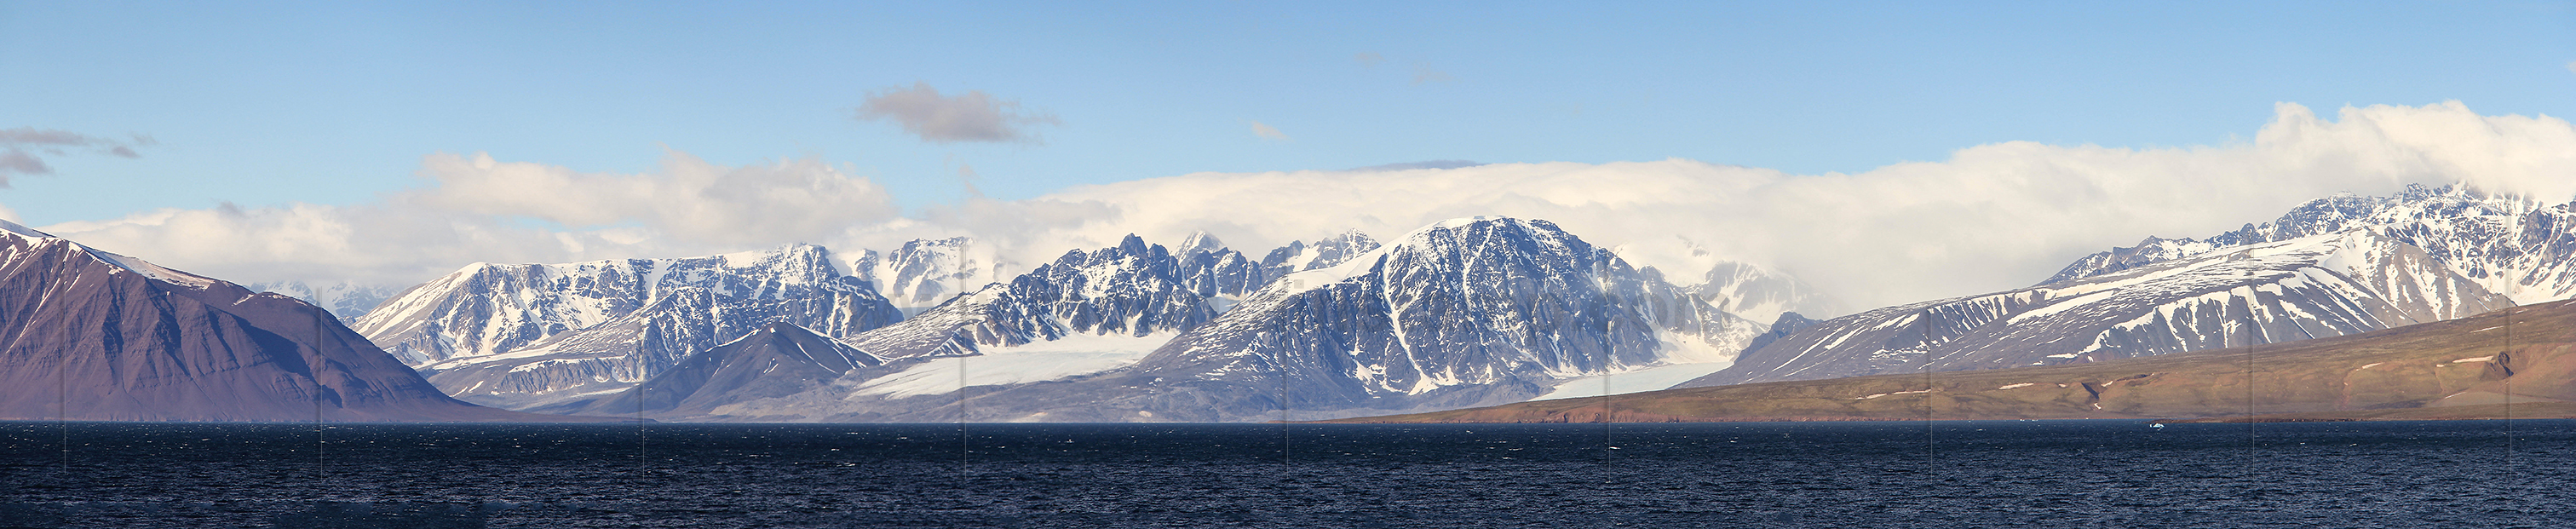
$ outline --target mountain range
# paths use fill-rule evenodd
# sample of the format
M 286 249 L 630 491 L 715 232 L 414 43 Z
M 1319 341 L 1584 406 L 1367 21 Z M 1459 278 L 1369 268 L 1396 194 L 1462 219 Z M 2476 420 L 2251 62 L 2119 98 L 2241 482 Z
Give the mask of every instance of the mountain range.
M 827 249 L 810 245 L 792 245 L 767 251 L 678 259 L 630 259 L 551 265 L 476 264 L 407 290 L 355 321 L 355 329 L 423 372 L 442 389 L 468 401 L 514 408 L 528 408 L 619 391 L 657 375 L 688 355 L 739 337 L 772 321 L 787 321 L 842 340 L 901 320 L 901 313 L 865 280 L 848 274 Z
M 1570 379 L 1665 366 L 1720 366 L 1767 327 L 1717 310 L 1694 296 L 1544 221 L 1494 217 L 1447 220 L 1339 262 L 1307 262 L 1305 270 L 1280 276 L 1211 320 L 1202 299 L 1165 281 L 1169 251 L 1132 238 L 1118 247 L 1072 254 L 1007 286 L 998 285 L 851 342 L 864 351 L 892 351 L 900 371 L 849 377 L 798 395 L 748 401 L 720 412 L 746 417 L 833 421 L 1256 421 L 1291 416 L 1329 417 L 1519 401 L 1546 394 Z M 904 343 L 872 340 L 922 336 L 947 337 Z
M 2202 239 L 2153 239 L 2081 258 L 2036 286 L 1841 314 L 1831 299 L 1791 275 L 1750 263 L 1720 262 L 1681 286 L 1543 220 L 1477 216 L 1434 223 L 1385 243 L 1356 232 L 1274 248 L 1256 260 L 1203 232 L 1166 247 L 1130 234 L 1113 246 L 1071 251 L 1023 271 L 972 238 L 921 239 L 891 251 L 842 254 L 812 244 L 702 257 L 547 264 L 476 264 L 394 294 L 349 322 L 363 347 L 328 339 L 354 306 L 384 291 L 349 283 L 263 285 L 287 292 L 214 299 L 233 314 L 310 313 L 308 348 L 352 358 L 388 354 L 442 395 L 517 410 L 697 421 L 1269 421 L 1409 413 L 1657 390 L 1875 376 L 2102 364 L 2376 333 L 2576 295 L 2576 208 L 2482 193 L 2463 187 L 2417 187 L 2387 198 L 2340 195 L 2310 202 L 2273 221 Z M 95 260 L 160 283 L 227 295 L 236 286 L 112 256 Z M 109 332 L 105 346 L 36 341 L 48 350 L 114 350 L 125 335 Z M 274 316 L 259 316 L 256 328 L 292 328 Z M 15 227 L 25 241 L 60 240 Z M 252 400 L 294 399 L 272 388 Z M 288 295 L 330 302 L 331 313 Z M 125 318 L 122 308 L 83 317 Z M 256 383 L 205 379 L 225 388 Z

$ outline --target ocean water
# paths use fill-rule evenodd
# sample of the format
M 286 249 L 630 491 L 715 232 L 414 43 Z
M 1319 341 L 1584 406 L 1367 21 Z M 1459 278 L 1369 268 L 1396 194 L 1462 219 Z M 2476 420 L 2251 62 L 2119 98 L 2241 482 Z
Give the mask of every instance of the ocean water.
M 2148 425 L 2133 421 L 1996 422 L 1446 425 L 392 425 L 0 423 L 0 527 L 1041 527 L 2391 527 L 2576 527 L 2576 421 Z

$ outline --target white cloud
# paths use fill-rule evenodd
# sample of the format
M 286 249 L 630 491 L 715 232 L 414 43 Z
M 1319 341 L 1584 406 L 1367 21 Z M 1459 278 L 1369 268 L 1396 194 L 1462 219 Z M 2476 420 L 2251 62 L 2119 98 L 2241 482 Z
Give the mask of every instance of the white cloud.
M 1395 171 L 1312 171 L 1235 174 L 1206 173 L 1073 188 L 1035 200 L 1096 204 L 1116 213 L 1048 230 L 1056 252 L 1078 241 L 1096 245 L 1130 231 L 1164 242 L 1204 228 L 1239 248 L 1255 248 L 1357 228 L 1388 238 L 1442 218 L 1496 214 L 1549 219 L 1596 244 L 1619 247 L 1624 257 L 1688 281 L 1717 257 L 1747 260 L 1784 269 L 1863 307 L 2022 287 L 2043 279 L 2076 257 L 2153 235 L 2203 237 L 2247 223 L 2269 221 L 2299 203 L 2337 192 L 2386 194 L 2410 183 L 2437 185 L 2464 180 L 2488 189 L 2531 194 L 2556 203 L 2576 196 L 2576 130 L 2559 119 L 2478 115 L 2455 102 L 2420 107 L 2378 106 L 2344 109 L 2340 120 L 2323 120 L 2298 105 L 2284 103 L 2252 143 L 2170 149 L 2134 149 L 2010 142 L 1962 149 L 1946 161 L 1897 164 L 1858 174 L 1790 175 L 1771 170 L 1677 160 L 1601 164 L 1545 163 Z M 1695 256 L 1686 240 L 1705 247 L 1711 255 Z
M 900 212 L 882 187 L 817 161 L 789 161 L 741 167 L 716 166 L 674 151 L 654 174 L 579 173 L 557 166 L 442 154 L 425 157 L 420 175 L 428 186 L 391 194 L 374 203 L 354 206 L 295 205 L 249 208 L 230 205 L 200 210 L 162 209 L 111 220 L 62 223 L 40 229 L 98 247 L 241 283 L 284 280 L 348 280 L 402 285 L 431 278 L 472 262 L 562 262 L 610 258 L 698 255 L 767 247 L 793 242 L 827 243 L 858 225 L 883 224 Z
M 2566 68 L 2572 73 L 2576 73 L 2576 61 L 2572 61 L 2566 64 Z
M 426 159 L 421 174 L 436 185 L 398 198 L 426 205 L 430 210 L 540 219 L 576 229 L 590 229 L 637 223 L 651 227 L 680 243 L 722 247 L 744 241 L 784 241 L 841 231 L 854 223 L 888 219 L 900 213 L 882 187 L 868 180 L 848 176 L 821 162 L 811 160 L 739 167 L 718 167 L 683 153 L 668 153 L 657 175 L 588 174 L 536 163 L 499 163 L 486 156 L 433 155 Z
M 844 251 L 892 248 L 912 238 L 972 235 L 1023 269 L 1074 249 L 1110 246 L 1128 232 L 1169 245 L 1201 229 L 1248 253 L 1357 228 L 1386 239 L 1441 219 L 1481 214 L 1550 219 L 1585 239 L 1687 283 L 1719 258 L 1752 261 L 1792 273 L 1861 308 L 2012 288 L 2040 281 L 2076 257 L 2152 235 L 2202 237 L 2275 217 L 2301 202 L 2337 192 L 2385 194 L 2412 183 L 2436 185 L 2464 181 L 2492 191 L 2523 193 L 2558 204 L 2576 196 L 2576 126 L 2557 118 L 2478 115 L 2458 103 L 2429 105 L 2344 108 L 2333 121 L 2286 103 L 2252 141 L 2216 146 L 2140 149 L 2010 142 L 1963 148 L 1944 161 L 1897 164 L 1855 174 L 1800 175 L 1687 160 L 1608 163 L 1473 164 L 1440 162 L 1337 171 L 1193 174 L 1070 188 L 1031 200 L 1003 201 L 976 196 L 903 217 L 878 185 L 813 161 L 722 168 L 674 152 L 657 173 L 632 175 L 578 173 L 558 167 L 449 155 L 428 157 L 421 172 L 427 185 L 367 205 L 161 210 L 105 222 L 66 223 L 40 229 L 188 270 L 241 281 L 349 278 L 403 284 L 424 280 L 471 262 L 557 262 L 605 258 L 698 255 L 810 241 Z
M 1290 140 L 1289 136 L 1269 125 L 1256 121 L 1250 121 L 1250 128 L 1253 134 L 1263 139 L 1285 141 Z
M 964 142 L 1004 142 L 1037 143 L 1038 138 L 1024 129 L 1028 126 L 1060 123 L 1054 116 L 1040 112 L 1025 111 L 1017 101 L 997 99 L 979 89 L 954 96 L 946 96 L 925 83 L 916 83 L 912 88 L 890 88 L 870 94 L 856 113 L 859 120 L 892 120 L 905 130 L 927 141 L 941 143 Z

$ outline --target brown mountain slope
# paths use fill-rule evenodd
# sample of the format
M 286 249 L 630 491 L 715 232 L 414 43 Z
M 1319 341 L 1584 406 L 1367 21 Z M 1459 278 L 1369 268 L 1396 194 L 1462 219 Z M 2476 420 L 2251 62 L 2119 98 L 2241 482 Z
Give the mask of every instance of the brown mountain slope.
M 1599 422 L 1606 416 L 1617 422 L 1718 421 L 2057 419 L 2086 418 L 2226 418 L 2268 420 L 2438 419 L 2576 417 L 2576 322 L 2576 301 L 2562 301 L 2495 311 L 2471 317 L 2327 339 L 2097 363 L 1982 371 L 1957 371 L 1678 389 L 1596 398 L 1541 401 L 1431 413 L 1346 419 L 1332 422 Z

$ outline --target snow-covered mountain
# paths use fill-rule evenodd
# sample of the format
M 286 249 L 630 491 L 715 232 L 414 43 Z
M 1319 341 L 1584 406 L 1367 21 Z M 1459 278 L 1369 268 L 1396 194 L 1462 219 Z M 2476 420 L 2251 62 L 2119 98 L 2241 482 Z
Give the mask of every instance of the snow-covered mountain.
M 2166 239 L 2150 237 L 2136 247 L 2116 248 L 2077 260 L 2041 285 L 2056 284 L 2152 264 L 2236 249 L 2244 246 L 2358 229 L 2420 248 L 2440 264 L 2494 292 L 2513 298 L 2519 305 L 2576 298 L 2576 202 L 2549 206 L 2523 197 L 2489 194 L 2457 184 L 2443 187 L 2412 186 L 2390 197 L 2335 196 L 2311 201 L 2268 223 L 2247 225 L 2238 230 L 2202 239 Z
M 1335 266 L 1312 269 L 1278 278 L 1223 315 L 1170 340 L 1131 367 L 1069 380 L 975 389 L 961 403 L 952 397 L 906 418 L 922 420 L 963 415 L 972 420 L 1123 421 L 1251 421 L 1280 419 L 1284 404 L 1300 419 L 1508 403 L 1543 395 L 1565 380 L 1679 364 L 1722 366 L 1765 326 L 1723 312 L 1544 221 L 1481 217 L 1441 222 Z M 965 368 L 1002 358 L 969 357 Z M 940 393 L 957 391 L 953 380 Z
M 834 338 L 846 338 L 899 321 L 900 313 L 865 280 L 842 271 L 828 250 L 812 245 L 791 245 L 774 250 L 678 259 L 632 259 L 560 264 L 476 264 L 408 290 L 357 321 L 357 330 L 429 376 L 441 389 L 470 401 L 520 409 L 610 393 L 651 378 L 687 355 L 742 336 L 773 321 L 785 321 Z
M 850 265 L 855 274 L 873 285 L 907 317 L 927 310 L 953 298 L 1009 278 L 1007 267 L 993 251 L 964 236 L 942 239 L 919 239 L 911 241 L 892 251 L 861 250 Z
M 166 268 L 136 258 L 106 252 L 0 220 L 0 337 L 0 383 L 17 390 L 0 392 L 0 420 L 213 421 L 577 421 L 586 419 L 525 414 L 476 406 L 451 398 L 318 307 L 284 295 L 252 292 L 233 283 Z
M 1381 246 L 1379 242 L 1356 230 L 1350 230 L 1338 235 L 1310 243 L 1295 241 L 1269 252 L 1260 264 L 1267 277 L 1273 279 L 1297 272 L 1335 266 L 1358 256 L 1374 250 Z
M 1983 369 L 2098 361 L 2339 336 L 2466 316 L 2511 306 L 2511 301 L 2418 247 L 2360 225 L 2343 231 L 2244 245 L 2016 290 L 1889 307 L 1825 321 L 1748 353 L 1730 368 L 1678 386 L 1693 387 L 1757 382 L 1832 378 L 1902 372 Z M 2116 257 L 2092 262 L 2118 263 Z
M 1312 244 L 1297 242 L 1273 252 L 1269 265 L 1252 262 L 1208 233 L 1193 234 L 1175 248 L 1149 244 L 1132 234 L 1113 247 L 1068 253 L 1006 282 L 989 285 L 903 321 L 847 340 L 888 364 L 852 372 L 830 386 L 787 398 L 767 394 L 719 396 L 703 391 L 691 399 L 727 405 L 645 412 L 657 418 L 691 420 L 789 420 L 865 421 L 920 420 L 917 414 L 950 401 L 960 385 L 1005 387 L 1079 377 L 1129 367 L 1162 344 L 1213 319 L 1278 276 L 1273 272 L 1328 267 L 1358 254 L 1349 248 L 1376 248 L 1376 243 L 1355 231 Z
M 1194 237 L 1192 249 L 1180 254 L 1129 234 L 1118 246 L 1090 251 L 1074 250 L 1007 283 L 990 285 L 904 321 L 851 338 L 850 343 L 870 353 L 889 358 L 974 355 L 992 348 L 1009 348 L 1081 335 L 1166 338 L 1205 323 L 1228 305 L 1218 299 L 1236 297 L 1259 285 L 1258 270 L 1238 253 L 1207 237 Z M 1138 344 L 1137 353 L 1153 348 L 1151 342 Z
M 297 298 L 324 308 L 342 320 L 353 322 L 387 299 L 398 293 L 394 288 L 346 281 L 337 281 L 315 284 L 302 281 L 281 281 L 247 285 L 248 289 L 257 292 L 271 292 Z
M 1825 316 L 1842 315 L 1845 310 L 1839 301 L 1790 275 L 1753 264 L 1733 261 L 1720 261 L 1704 274 L 1701 283 L 1685 287 L 1696 297 L 1725 312 L 1757 321 L 1773 321 L 1788 312 Z

